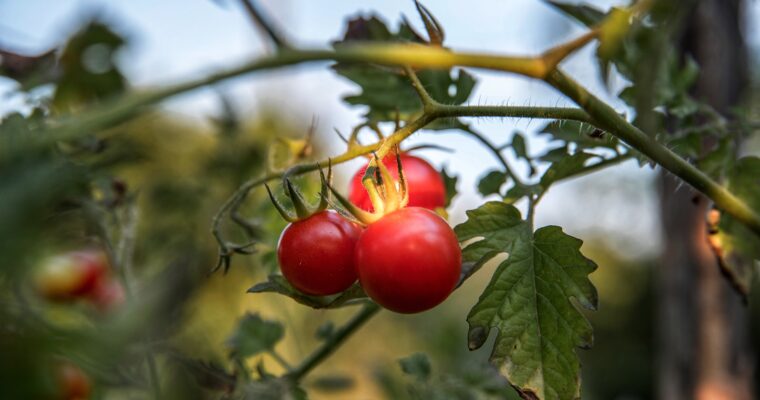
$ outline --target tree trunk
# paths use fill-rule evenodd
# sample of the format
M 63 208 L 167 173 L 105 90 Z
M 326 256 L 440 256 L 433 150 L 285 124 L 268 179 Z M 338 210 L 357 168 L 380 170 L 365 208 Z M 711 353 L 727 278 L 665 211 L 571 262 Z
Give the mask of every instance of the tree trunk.
M 660 305 L 658 318 L 659 368 L 659 398 L 669 400 L 688 399 L 711 400 L 749 400 L 754 396 L 752 379 L 754 365 L 749 334 L 748 311 L 740 297 L 721 274 L 715 257 L 708 246 L 705 217 L 710 202 L 671 175 L 664 173 L 661 179 L 661 208 L 665 247 L 657 279 Z M 705 101 L 724 115 L 738 104 L 747 80 L 746 51 L 741 32 L 741 0 L 699 0 L 695 8 L 686 19 L 684 35 L 681 42 L 681 52 L 694 58 L 700 66 L 700 75 L 692 94 L 699 100 Z

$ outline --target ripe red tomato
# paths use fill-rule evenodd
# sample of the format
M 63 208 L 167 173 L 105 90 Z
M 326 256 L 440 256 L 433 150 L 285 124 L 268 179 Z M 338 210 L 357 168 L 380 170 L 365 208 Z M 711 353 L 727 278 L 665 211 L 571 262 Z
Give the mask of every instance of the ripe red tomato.
M 108 270 L 108 264 L 105 254 L 96 250 L 83 250 L 50 257 L 43 262 L 35 277 L 35 282 L 38 292 L 43 296 L 54 301 L 61 301 L 72 300 L 86 295 L 92 291 L 104 277 Z
M 441 175 L 426 161 L 418 157 L 405 153 L 401 153 L 400 158 L 409 194 L 409 207 L 421 207 L 433 210 L 445 206 L 446 198 L 445 186 Z M 349 193 L 349 200 L 354 204 L 367 211 L 373 211 L 373 207 L 365 188 L 361 183 L 366 170 L 366 166 L 353 175 Z M 395 155 L 388 155 L 383 161 L 392 176 L 398 180 L 398 168 Z
M 59 394 L 58 398 L 62 400 L 84 400 L 90 398 L 91 384 L 89 377 L 77 366 L 68 362 L 64 362 L 58 365 L 56 373 L 56 377 L 58 385 Z
M 445 220 L 430 210 L 416 207 L 398 209 L 368 226 L 360 236 L 356 250 L 356 263 L 359 280 L 366 293 L 376 302 L 386 308 L 401 313 L 415 313 L 430 309 L 445 300 L 455 287 L 459 279 L 461 268 L 461 252 L 457 237 Z
M 304 293 L 312 295 L 328 295 L 338 293 L 345 290 L 357 280 L 354 265 L 354 250 L 362 228 L 333 211 L 322 211 L 302 220 L 289 224 L 283 231 L 278 244 L 278 259 L 282 273 L 295 288 Z

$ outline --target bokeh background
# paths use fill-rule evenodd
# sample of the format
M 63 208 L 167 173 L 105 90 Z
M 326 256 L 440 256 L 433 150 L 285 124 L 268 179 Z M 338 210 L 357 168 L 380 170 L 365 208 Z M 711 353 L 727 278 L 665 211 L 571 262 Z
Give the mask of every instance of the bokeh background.
M 261 172 L 269 143 L 275 136 L 302 137 L 316 118 L 316 151 L 324 156 L 341 152 L 341 144 L 332 130 L 348 131 L 360 121 L 362 109 L 345 105 L 340 98 L 358 89 L 321 63 L 241 77 L 174 98 L 145 116 L 118 129 L 132 133 L 127 144 L 130 162 L 112 169 L 137 193 L 140 212 L 135 269 L 145 276 L 177 250 L 196 245 L 195 262 L 214 266 L 216 248 L 209 231 L 212 215 L 239 183 Z M 614 168 L 553 187 L 537 211 L 537 225 L 560 225 L 569 233 L 584 240 L 583 252 L 600 265 L 591 278 L 600 290 L 600 311 L 588 314 L 595 328 L 596 344 L 592 350 L 581 350 L 585 399 L 648 399 L 654 397 L 655 369 L 653 272 L 662 243 L 656 185 L 657 172 L 631 161 Z M 105 1 L 0 0 L 0 47 L 28 54 L 40 53 L 63 43 L 90 19 L 104 22 L 128 41 L 115 60 L 132 87 L 145 88 L 199 77 L 221 68 L 232 66 L 268 51 L 266 43 L 236 0 Z M 311 398 L 368 399 L 403 397 L 404 380 L 396 360 L 419 351 L 429 354 L 440 380 L 453 385 L 470 382 L 504 388 L 503 381 L 483 382 L 489 344 L 474 353 L 467 350 L 465 317 L 493 270 L 485 268 L 434 311 L 408 317 L 385 312 L 368 323 L 306 381 Z M 277 351 L 294 364 L 319 343 L 314 332 L 327 321 L 342 322 L 352 310 L 314 311 L 272 294 L 245 294 L 246 289 L 265 278 L 273 266 L 257 257 L 235 256 L 229 275 L 213 274 L 197 290 L 171 339 L 173 345 L 199 358 L 225 361 L 225 342 L 239 317 L 249 311 L 283 322 L 288 330 Z M 448 46 L 458 49 L 532 55 L 584 32 L 582 27 L 538 0 L 491 1 L 429 1 L 427 5 L 446 28 Z M 420 28 L 412 0 L 338 0 L 332 1 L 270 0 L 258 2 L 296 44 L 322 47 L 341 36 L 348 16 L 376 14 L 395 27 L 403 14 Z M 475 190 L 480 175 L 498 164 L 484 149 L 460 134 L 445 132 L 415 134 L 408 145 L 435 143 L 455 150 L 454 154 L 431 149 L 418 152 L 438 167 L 445 165 L 459 176 L 458 193 L 449 214 L 453 225 L 464 220 L 464 212 L 485 200 Z M 479 83 L 470 101 L 474 104 L 548 105 L 571 106 L 571 102 L 542 83 L 516 76 L 478 71 Z M 614 96 L 627 84 L 622 78 L 613 78 L 610 89 L 601 82 L 590 46 L 563 63 L 568 72 L 621 112 L 632 112 Z M 494 143 L 508 143 L 514 131 L 527 132 L 529 153 L 538 154 L 548 143 L 532 134 L 543 121 L 480 119 L 474 122 Z M 16 82 L 0 77 L 0 116 L 13 111 L 26 112 L 53 89 L 44 86 L 27 95 L 18 92 Z M 262 193 L 255 192 L 246 210 L 265 219 L 270 251 L 282 226 Z M 745 38 L 753 56 L 760 52 L 760 2 L 749 1 L 745 12 Z M 361 164 L 357 161 L 337 167 L 339 188 Z M 240 124 L 226 127 L 218 121 L 232 113 Z M 263 362 L 274 373 L 282 370 L 267 354 Z M 622 2 L 592 1 L 604 9 Z M 760 321 L 753 303 L 755 331 Z M 108 392 L 107 399 L 130 395 Z M 750 143 L 747 153 L 759 150 Z

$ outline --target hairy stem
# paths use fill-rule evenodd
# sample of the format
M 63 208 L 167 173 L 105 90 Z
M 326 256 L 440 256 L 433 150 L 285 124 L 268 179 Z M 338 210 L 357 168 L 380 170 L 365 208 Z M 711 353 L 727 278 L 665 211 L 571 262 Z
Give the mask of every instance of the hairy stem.
M 599 126 L 617 137 L 633 148 L 650 158 L 662 167 L 680 178 L 713 200 L 717 207 L 730 214 L 735 218 L 743 223 L 760 236 L 760 217 L 748 205 L 694 166 L 628 122 L 611 107 L 590 93 L 583 87 L 557 68 L 547 76 L 547 82 L 572 99 L 587 112 Z

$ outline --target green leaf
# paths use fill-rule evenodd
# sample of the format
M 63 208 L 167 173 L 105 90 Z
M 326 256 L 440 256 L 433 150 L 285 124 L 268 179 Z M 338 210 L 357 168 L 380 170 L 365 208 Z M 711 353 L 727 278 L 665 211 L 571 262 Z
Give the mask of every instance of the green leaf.
M 479 192 L 484 196 L 492 194 L 499 194 L 501 186 L 507 181 L 507 177 L 506 173 L 500 170 L 491 170 L 479 180 L 478 187 Z
M 272 350 L 277 342 L 282 339 L 284 333 L 284 329 L 280 322 L 264 320 L 257 314 L 246 314 L 240 321 L 235 331 L 227 342 L 232 354 L 234 357 L 243 359 L 265 351 Z
M 75 109 L 95 100 L 101 100 L 122 92 L 126 89 L 127 83 L 125 78 L 115 63 L 116 52 L 126 43 L 124 39 L 103 23 L 92 21 L 67 42 L 60 58 L 60 64 L 62 72 L 57 84 L 53 100 L 53 104 L 61 110 Z
M 491 329 L 497 329 L 496 341 L 490 359 L 523 397 L 542 399 L 575 399 L 580 397 L 580 366 L 575 347 L 591 347 L 593 340 L 591 325 L 577 307 L 575 302 L 588 309 L 595 309 L 597 305 L 597 293 L 587 276 L 597 268 L 595 264 L 580 253 L 582 241 L 566 234 L 557 226 L 542 227 L 534 232 L 515 207 L 501 202 L 488 202 L 479 208 L 467 212 L 468 220 L 454 228 L 461 242 L 476 240 L 463 249 L 463 259 L 481 264 L 507 256 L 499 264 L 490 282 L 468 315 L 470 349 L 477 349 L 485 343 Z
M 342 293 L 331 296 L 311 296 L 302 293 L 289 284 L 285 278 L 281 275 L 270 275 L 267 281 L 259 283 L 248 289 L 247 293 L 277 293 L 289 297 L 299 303 L 315 309 L 336 308 L 357 304 L 366 300 L 367 296 L 359 284 L 354 284 Z
M 357 84 L 362 91 L 343 98 L 348 104 L 368 106 L 368 110 L 365 116 L 370 122 L 384 122 L 409 119 L 422 111 L 422 105 L 408 78 L 401 69 L 373 64 L 339 63 L 332 67 L 338 74 Z M 445 104 L 458 105 L 467 101 L 476 83 L 475 77 L 461 69 L 429 69 L 416 71 L 421 83 L 434 99 Z M 395 33 L 389 30 L 385 23 L 375 16 L 367 18 L 359 17 L 349 20 L 347 30 L 342 40 L 334 43 L 335 48 L 360 41 L 415 43 L 420 46 L 426 45 L 425 40 L 415 33 L 405 19 Z M 430 129 L 461 129 L 464 125 L 458 118 L 440 119 L 426 128 Z
M 753 232 L 743 224 L 726 213 L 722 213 L 716 231 L 710 235 L 710 243 L 719 261 L 722 268 L 736 289 L 743 295 L 747 295 L 754 273 L 757 268 L 756 260 L 760 260 L 760 237 Z M 745 157 L 740 159 L 728 171 L 728 188 L 731 192 L 744 201 L 754 210 L 760 210 L 760 158 L 754 157 Z
M 519 132 L 515 132 L 513 136 L 511 146 L 515 154 L 518 158 L 522 158 L 528 160 L 529 158 L 527 148 L 526 141 L 523 135 Z
M 586 161 L 596 156 L 588 153 L 580 152 L 564 158 L 557 162 L 553 163 L 541 177 L 539 184 L 543 190 L 547 190 L 552 184 L 574 174 L 583 169 Z
M 458 181 L 458 176 L 454 175 L 449 175 L 445 167 L 440 171 L 441 176 L 443 180 L 446 193 L 446 197 L 445 208 L 448 208 L 451 203 L 452 199 L 457 195 L 456 185 Z
M 539 130 L 539 134 L 543 134 L 553 140 L 576 144 L 581 149 L 595 148 L 599 147 L 604 148 L 615 148 L 620 144 L 614 136 L 600 132 L 593 126 L 589 124 L 577 121 L 552 121 Z M 598 133 L 602 133 L 601 137 Z
M 424 381 L 430 377 L 431 371 L 431 365 L 427 356 L 423 353 L 416 353 L 404 358 L 400 359 L 399 362 L 401 368 L 404 373 L 414 376 L 417 380 Z
M 546 2 L 556 8 L 565 14 L 575 19 L 582 24 L 588 27 L 593 26 L 601 22 L 605 17 L 605 13 L 587 4 L 571 4 L 550 0 Z

